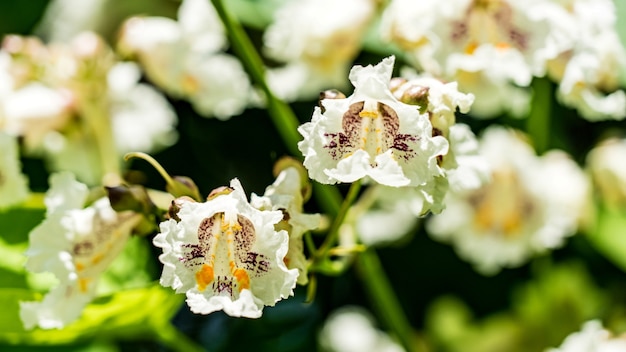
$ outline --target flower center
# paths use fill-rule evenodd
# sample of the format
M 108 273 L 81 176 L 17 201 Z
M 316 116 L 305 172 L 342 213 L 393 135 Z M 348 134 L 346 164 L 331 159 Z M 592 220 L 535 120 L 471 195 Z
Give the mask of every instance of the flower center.
M 493 173 L 491 183 L 474 194 L 470 198 L 470 202 L 473 206 L 475 210 L 474 225 L 481 233 L 490 233 L 496 235 L 500 235 L 505 238 L 513 238 L 520 235 L 524 226 L 530 219 L 535 211 L 535 206 L 530 195 L 523 190 L 515 173 L 511 170 L 501 170 Z
M 122 250 L 130 233 L 130 227 L 137 219 L 136 214 L 130 213 L 118 213 L 116 221 L 108 222 L 97 215 L 93 218 L 93 231 L 87 236 L 82 237 L 74 243 L 71 251 L 78 277 L 79 288 L 84 294 L 88 289 L 88 283 L 97 275 L 103 272 Z
M 452 41 L 463 47 L 464 52 L 471 55 L 481 44 L 491 44 L 497 48 L 502 49 L 507 49 L 512 47 L 522 51 L 526 50 L 528 43 L 528 35 L 519 28 L 515 27 L 513 23 L 513 10 L 509 4 L 501 0 L 474 0 L 467 9 L 464 17 L 460 20 L 452 22 L 452 30 L 451 37 Z
M 418 140 L 417 136 L 398 133 L 400 122 L 397 114 L 392 108 L 385 104 L 374 100 L 367 100 L 352 104 L 344 115 L 342 121 L 342 131 L 338 133 L 325 133 L 325 136 L 330 138 L 330 142 L 326 146 L 334 160 L 347 158 L 357 150 L 364 150 L 369 154 L 372 167 L 376 166 L 374 158 L 392 148 L 396 151 L 394 155 L 401 156 L 407 160 L 415 156 L 414 150 L 407 144 Z
M 182 245 L 185 251 L 184 256 L 180 259 L 186 267 L 194 272 L 198 290 L 202 292 L 209 288 L 215 293 L 229 296 L 233 298 L 244 289 L 250 289 L 250 279 L 264 274 L 270 270 L 270 263 L 267 257 L 251 250 L 256 238 L 254 226 L 249 219 L 239 214 L 217 213 L 212 216 L 203 219 L 198 228 L 198 244 L 188 244 Z

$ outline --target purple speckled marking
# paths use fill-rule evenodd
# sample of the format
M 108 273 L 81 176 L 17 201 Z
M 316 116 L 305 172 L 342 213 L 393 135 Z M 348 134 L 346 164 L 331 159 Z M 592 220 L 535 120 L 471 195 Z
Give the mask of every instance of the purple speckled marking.
M 180 260 L 190 269 L 194 269 L 201 266 L 205 261 L 205 257 L 210 250 L 211 246 L 211 240 L 213 236 L 212 232 L 216 219 L 221 218 L 223 213 L 215 213 L 212 217 L 208 217 L 202 220 L 198 228 L 197 235 L 198 233 L 198 244 L 183 244 L 182 248 L 187 249 L 183 256 Z
M 364 102 L 358 102 L 351 105 L 347 112 L 344 115 L 342 121 L 342 131 L 335 133 L 326 133 L 325 136 L 330 138 L 330 141 L 324 146 L 334 160 L 339 160 L 352 153 L 356 150 L 361 138 L 363 118 L 359 114 L 364 109 Z M 394 155 L 406 160 L 408 160 L 416 156 L 415 150 L 411 148 L 410 143 L 419 140 L 419 137 L 412 135 L 398 133 L 400 126 L 400 122 L 396 112 L 390 107 L 383 103 L 377 102 L 378 118 L 382 119 L 382 124 L 383 128 L 381 141 L 381 154 L 387 150 L 394 149 Z M 370 134 L 375 133 L 375 119 L 371 119 L 369 123 Z M 371 136 L 366 136 L 370 142 L 375 137 Z

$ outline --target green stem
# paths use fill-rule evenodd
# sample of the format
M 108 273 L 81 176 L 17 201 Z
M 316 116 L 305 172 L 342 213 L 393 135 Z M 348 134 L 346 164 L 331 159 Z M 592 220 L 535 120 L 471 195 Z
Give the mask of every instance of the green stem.
M 86 96 L 82 100 L 82 104 L 81 113 L 93 137 L 101 164 L 103 173 L 103 180 L 106 185 L 108 179 L 114 185 L 121 176 L 121 163 L 118 156 L 118 151 L 114 139 L 111 123 L 111 119 L 108 112 L 108 101 L 106 98 Z
M 211 1 L 227 30 L 233 49 L 250 75 L 252 79 L 264 92 L 270 117 L 282 138 L 289 152 L 293 155 L 301 159 L 301 153 L 298 148 L 297 144 L 301 138 L 297 130 L 300 123 L 290 106 L 275 96 L 265 81 L 265 71 L 263 61 L 241 25 L 226 9 L 222 0 L 211 0 Z M 341 204 L 341 197 L 336 188 L 325 185 L 315 184 L 314 189 L 315 195 L 321 204 L 328 204 L 327 212 L 331 215 L 336 214 L 339 209 L 338 204 Z
M 276 98 L 265 81 L 264 66 L 261 58 L 239 22 L 230 15 L 224 5 L 222 0 L 211 0 L 229 35 L 232 47 L 256 84 L 262 89 L 266 96 L 269 114 L 281 137 L 292 155 L 302 157 L 296 145 L 300 139 L 297 129 L 299 122 L 289 105 Z M 404 315 L 390 284 L 381 268 L 377 258 L 373 252 L 367 251 L 358 255 L 361 263 L 360 267 L 365 285 L 374 302 L 380 307 L 379 314 L 385 324 L 394 331 L 407 351 L 415 351 L 415 341 L 411 333 L 411 327 Z M 315 184 L 314 191 L 320 205 L 326 213 L 336 218 L 332 225 L 327 238 L 318 252 L 323 253 L 329 249 L 336 239 L 338 229 L 360 188 L 358 181 L 351 188 L 347 196 L 347 201 L 343 201 L 337 188 L 326 185 Z
M 356 182 L 352 183 L 348 192 L 340 207 L 338 212 L 333 221 L 326 237 L 322 244 L 314 255 L 314 261 L 325 258 L 332 246 L 336 243 L 339 232 L 339 229 L 343 222 L 350 208 L 354 202 L 361 188 L 361 183 L 359 179 Z
M 206 350 L 201 346 L 196 343 L 184 334 L 180 332 L 177 328 L 170 324 L 166 324 L 153 329 L 158 341 L 169 348 L 174 351 L 185 352 L 205 352 Z
M 527 132 L 532 139 L 536 152 L 540 155 L 546 151 L 550 146 L 550 140 L 551 132 L 550 128 L 551 100 L 553 95 L 551 83 L 548 79 L 542 78 L 534 78 L 532 85 L 532 102 L 526 124 Z
M 264 63 L 241 25 L 228 11 L 221 0 L 211 0 L 222 21 L 227 29 L 233 49 L 240 59 L 250 75 L 252 79 L 264 92 L 270 116 L 284 141 L 286 142 L 289 152 L 295 155 L 300 155 L 296 145 L 300 139 L 297 129 L 299 122 L 295 115 L 288 105 L 274 96 L 265 80 Z
M 378 315 L 386 326 L 394 333 L 407 352 L 412 352 L 418 351 L 418 342 L 416 336 L 413 335 L 410 323 L 408 321 L 393 291 L 377 255 L 374 250 L 370 248 L 358 255 L 357 260 L 358 270 L 361 276 L 361 282 L 364 284 Z

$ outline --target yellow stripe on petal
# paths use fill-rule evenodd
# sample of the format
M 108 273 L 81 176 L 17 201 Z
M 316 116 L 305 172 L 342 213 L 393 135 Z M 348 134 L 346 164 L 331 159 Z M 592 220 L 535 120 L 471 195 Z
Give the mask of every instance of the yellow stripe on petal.
M 203 264 L 202 268 L 197 272 L 196 271 L 195 277 L 198 287 L 199 292 L 200 291 L 204 291 L 209 284 L 214 280 L 214 272 L 213 267 L 206 264 Z
M 249 289 L 250 287 L 250 279 L 247 272 L 243 269 L 241 268 L 237 268 L 239 269 L 236 269 L 233 275 L 234 275 L 238 282 L 240 291 L 244 289 Z

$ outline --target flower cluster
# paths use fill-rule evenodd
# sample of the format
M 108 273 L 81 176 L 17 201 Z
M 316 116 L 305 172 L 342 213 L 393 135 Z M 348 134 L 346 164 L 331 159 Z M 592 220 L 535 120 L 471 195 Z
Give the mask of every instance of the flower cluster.
M 0 75 L 2 82 L 0 97 L 3 111 L 0 115 L 0 130 L 23 138 L 25 150 L 32 155 L 44 155 L 53 170 L 71 170 L 82 180 L 90 184 L 99 184 L 103 174 L 118 167 L 112 166 L 103 171 L 102 159 L 111 158 L 116 165 L 120 156 L 129 151 L 152 152 L 176 142 L 177 135 L 174 129 L 177 118 L 171 107 L 162 94 L 149 85 L 140 82 L 140 72 L 138 66 L 132 63 L 118 61 L 113 52 L 96 33 L 85 32 L 75 37 L 69 44 L 57 43 L 46 45 L 35 37 L 5 36 L 0 53 Z
M 199 0 L 184 0 L 179 7 L 177 21 L 166 17 L 132 17 L 123 24 L 118 43 L 118 48 L 122 55 L 138 60 L 151 82 L 175 98 L 189 100 L 200 114 L 208 117 L 212 116 L 224 120 L 241 113 L 253 100 L 252 88 L 242 66 L 236 58 L 223 52 L 227 42 L 222 24 L 209 1 Z
M 307 99 L 316 97 L 320 91 L 329 88 L 343 89 L 347 83 L 345 78 L 353 60 L 359 52 L 362 40 L 368 27 L 375 20 L 376 0 L 348 0 L 338 3 L 331 0 L 288 1 L 275 12 L 274 19 L 264 33 L 263 43 L 265 55 L 286 65 L 268 70 L 267 75 L 268 83 L 276 94 L 287 101 Z M 332 8 L 332 13 L 326 10 Z
M 562 102 L 579 110 L 582 116 L 590 120 L 609 119 L 622 119 L 626 114 L 626 97 L 619 87 L 617 75 L 611 74 L 624 66 L 626 52 L 617 35 L 615 27 L 614 4 L 609 0 L 596 1 L 576 0 L 559 2 L 540 0 L 525 2 L 506 0 L 449 0 L 444 4 L 438 1 L 425 1 L 414 7 L 410 0 L 393 0 L 385 10 L 383 17 L 382 31 L 386 40 L 402 48 L 415 65 L 442 79 L 458 81 L 461 89 L 473 92 L 477 97 L 473 110 L 479 117 L 495 116 L 504 111 L 521 117 L 527 111 L 529 99 L 528 87 L 534 77 L 548 76 L 559 83 L 558 96 Z

